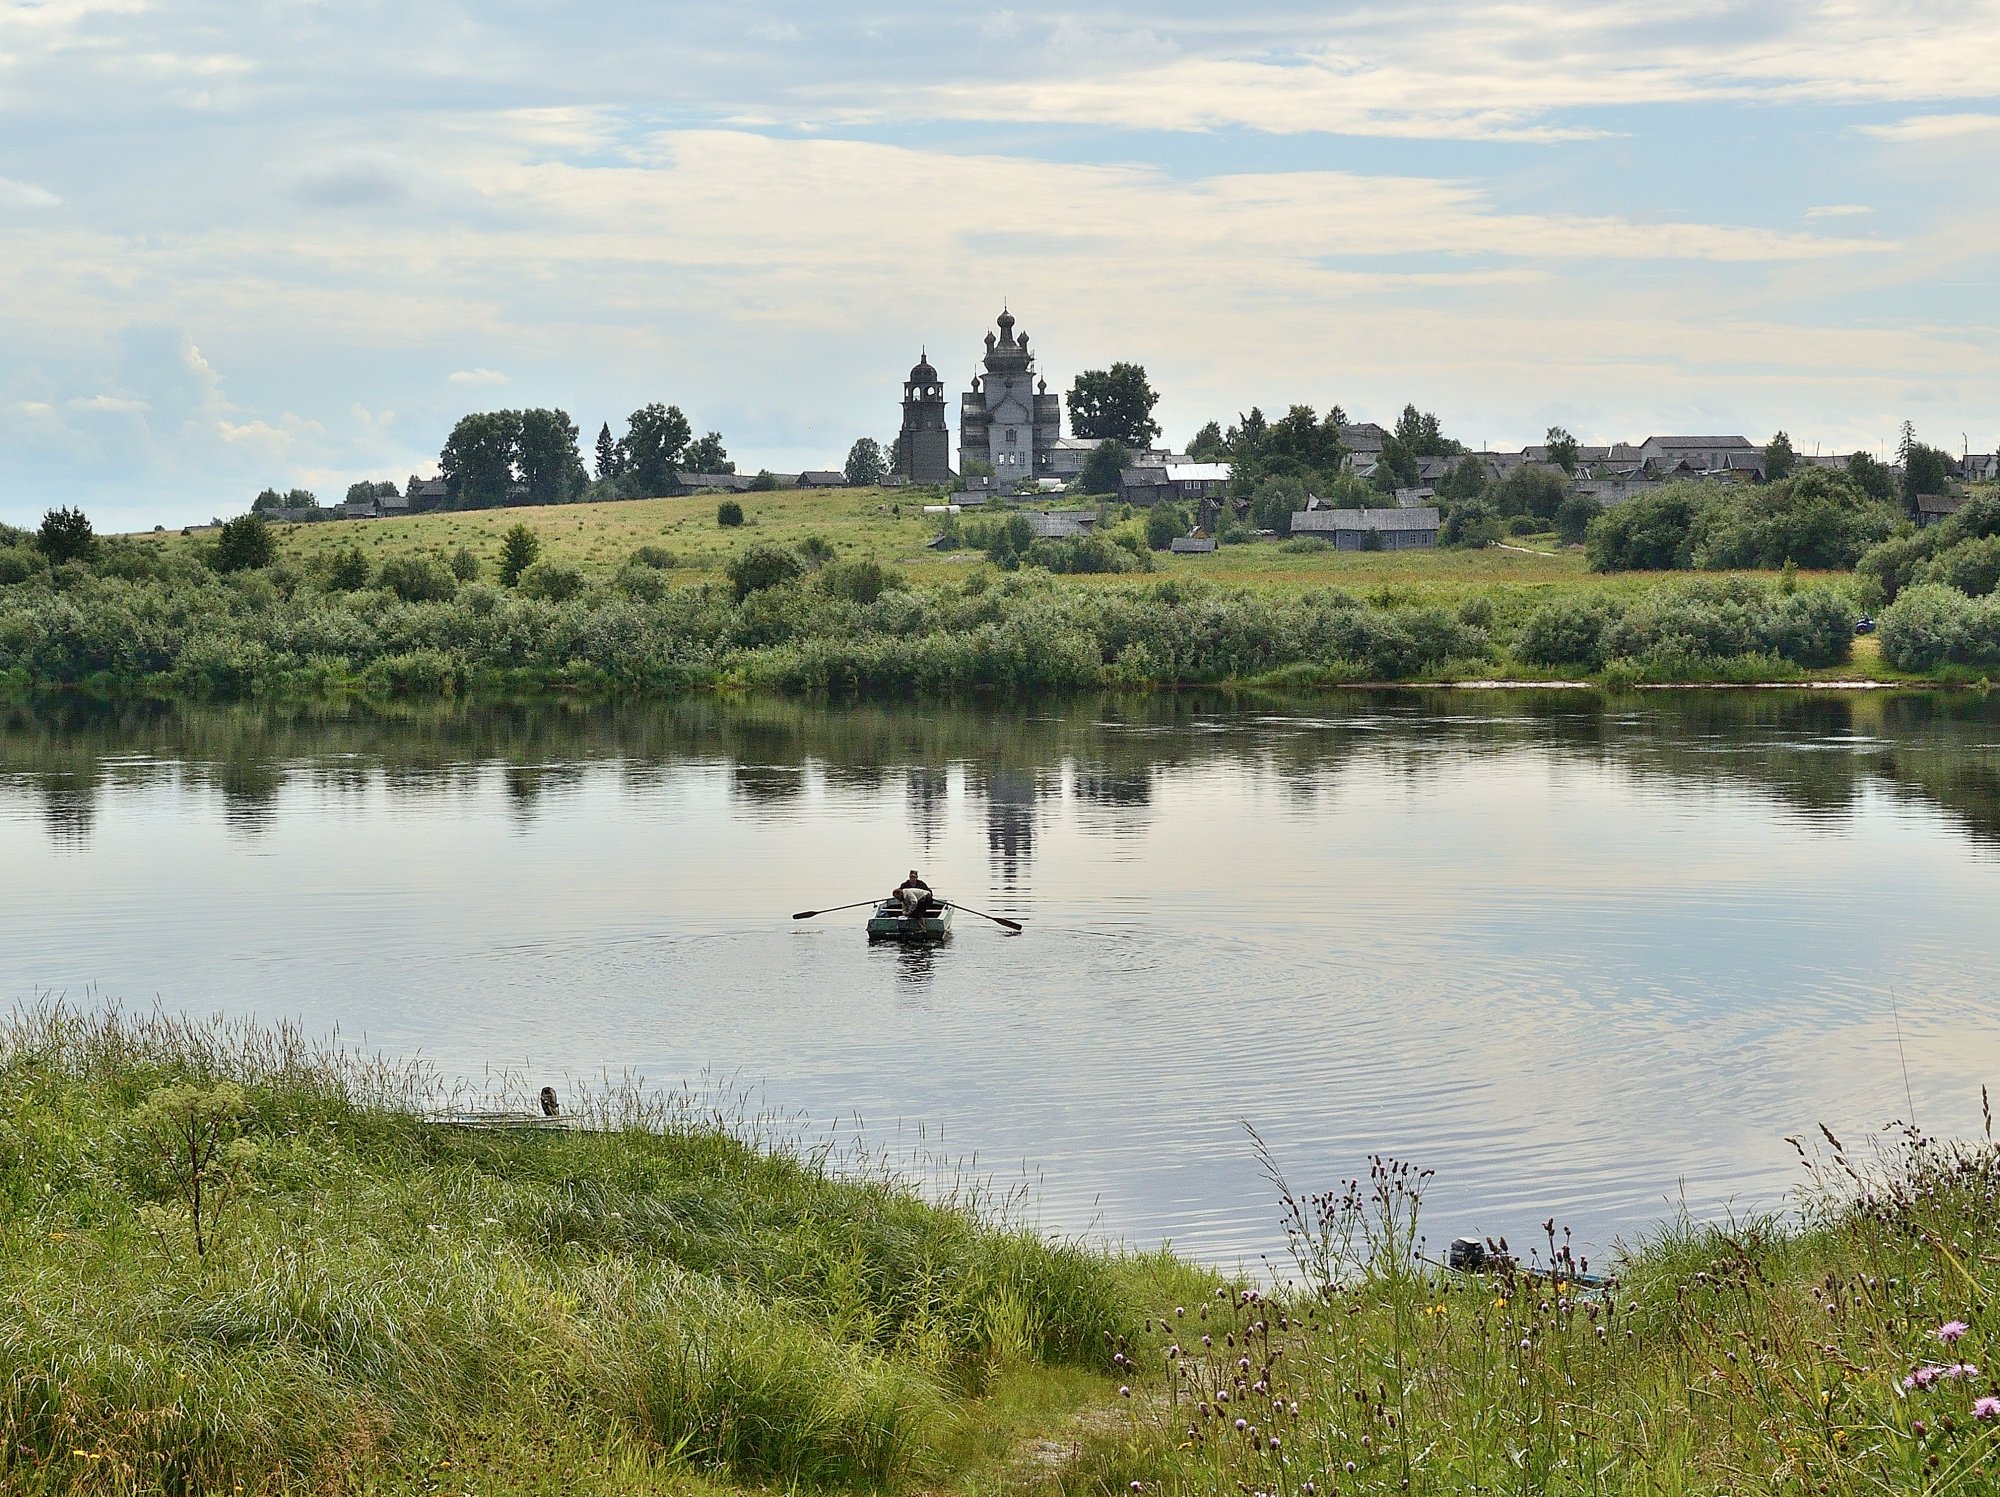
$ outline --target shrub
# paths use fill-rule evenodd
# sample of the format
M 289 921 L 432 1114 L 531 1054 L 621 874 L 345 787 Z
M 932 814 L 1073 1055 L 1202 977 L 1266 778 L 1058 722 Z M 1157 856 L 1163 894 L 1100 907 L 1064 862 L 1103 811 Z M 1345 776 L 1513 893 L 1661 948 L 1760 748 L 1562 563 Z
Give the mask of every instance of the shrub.
M 752 545 L 729 562 L 726 573 L 739 603 L 755 592 L 791 582 L 803 574 L 805 567 L 798 554 L 789 547 L 773 544 Z
M 676 554 L 659 545 L 647 544 L 636 549 L 631 559 L 642 566 L 657 570 L 671 569 L 681 564 Z
M 2000 665 L 2000 595 L 1974 599 L 1952 587 L 1933 583 L 1910 586 L 1882 614 L 1878 624 L 1883 657 L 1898 669 L 1915 672 L 1929 671 L 1944 663 L 1985 668 Z
M 481 567 L 477 556 L 467 547 L 461 546 L 454 551 L 450 561 L 450 568 L 455 578 L 464 583 L 476 581 L 480 575 Z
M 370 663 L 363 675 L 364 682 L 373 689 L 399 696 L 418 697 L 447 697 L 455 694 L 464 681 L 463 663 L 449 651 L 424 647 L 384 657 Z
M 732 498 L 719 503 L 717 511 L 717 522 L 720 527 L 731 528 L 743 525 L 745 517 L 741 504 Z
M 1334 549 L 1330 541 L 1323 536 L 1313 535 L 1304 535 L 1289 538 L 1278 544 L 1278 550 L 1284 554 L 1312 554 L 1328 552 Z
M 0 548 L 0 585 L 14 585 L 47 574 L 47 563 L 37 551 L 24 546 L 12 545 Z
M 1866 550 L 1894 534 L 1901 522 L 1895 509 L 1872 500 L 1846 475 L 1814 467 L 1789 480 L 1760 488 L 1743 487 L 1723 491 L 1704 506 L 1691 557 L 1692 565 L 1707 569 L 1740 568 L 1774 569 L 1789 560 L 1802 567 L 1824 570 L 1852 568 Z
M 1505 531 L 1509 536 L 1520 537 L 1540 533 L 1543 522 L 1530 514 L 1516 514 L 1505 522 Z
M 503 584 L 509 587 L 518 585 L 520 578 L 536 561 L 540 555 L 541 543 L 534 531 L 524 524 L 516 523 L 507 530 L 503 537 L 500 577 Z
M 761 470 L 748 482 L 747 489 L 753 492 L 772 492 L 780 488 L 780 482 L 776 475 L 767 470 Z
M 2000 584 L 2000 535 L 1989 535 L 1959 541 L 1941 550 L 1915 569 L 1914 581 L 1921 583 L 1937 583 L 1952 587 L 1969 596 L 1983 596 L 1994 592 Z
M 1151 549 L 1160 551 L 1169 550 L 1174 539 L 1186 533 L 1188 526 L 1187 516 L 1179 506 L 1163 503 L 1153 506 L 1144 523 L 1146 542 Z
M 329 591 L 340 592 L 358 591 L 368 586 L 372 576 L 372 568 L 367 558 L 358 545 L 351 543 L 335 553 L 328 569 L 326 585 Z
M 448 566 L 434 555 L 406 554 L 388 558 L 382 564 L 377 577 L 378 585 L 388 589 L 405 602 L 448 601 L 456 595 L 458 584 Z
M 873 603 L 884 593 L 901 588 L 905 584 L 902 576 L 873 558 L 835 562 L 823 568 L 818 575 L 819 586 L 831 595 L 865 605 Z
M 1594 672 L 1602 668 L 1606 658 L 1606 634 L 1619 613 L 1612 607 L 1598 600 L 1564 599 L 1544 605 L 1528 617 L 1514 643 L 1513 652 L 1524 663 L 1552 667 L 1575 667 Z
M 576 597 L 584 591 L 586 580 L 581 570 L 573 565 L 551 559 L 545 559 L 536 562 L 521 573 L 516 587 L 524 596 L 555 602 L 564 602 Z
M 810 534 L 802 539 L 795 549 L 808 567 L 818 568 L 834 560 L 836 554 L 834 546 L 822 536 L 817 534 Z

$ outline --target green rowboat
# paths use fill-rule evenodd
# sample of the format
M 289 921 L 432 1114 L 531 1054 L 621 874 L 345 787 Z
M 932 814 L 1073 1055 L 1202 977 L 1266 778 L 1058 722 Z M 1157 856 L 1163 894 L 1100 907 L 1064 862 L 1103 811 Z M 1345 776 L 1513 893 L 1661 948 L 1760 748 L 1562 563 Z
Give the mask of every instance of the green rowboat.
M 901 901 L 887 898 L 876 905 L 866 923 L 869 940 L 898 940 L 908 942 L 936 941 L 949 937 L 952 921 L 952 906 L 947 902 L 933 899 L 918 913 L 907 913 Z

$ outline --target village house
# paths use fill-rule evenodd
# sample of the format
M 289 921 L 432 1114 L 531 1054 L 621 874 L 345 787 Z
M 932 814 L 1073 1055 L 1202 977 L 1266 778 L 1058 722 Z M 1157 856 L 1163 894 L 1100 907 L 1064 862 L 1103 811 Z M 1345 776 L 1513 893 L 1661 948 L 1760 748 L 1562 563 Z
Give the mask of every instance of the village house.
M 1964 496 L 1952 495 L 1918 495 L 1915 500 L 1916 522 L 1919 528 L 1928 528 L 1943 521 L 1963 508 L 1967 501 Z
M 1037 511 L 1029 510 L 1022 513 L 1036 539 L 1071 539 L 1090 534 L 1099 517 L 1095 510 L 1069 510 Z
M 1135 464 L 1121 472 L 1118 496 L 1122 502 L 1140 506 L 1149 506 L 1160 503 L 1200 502 L 1226 494 L 1233 468 L 1228 463 L 1199 463 L 1180 458 L 1171 458 L 1163 462 Z
M 1434 507 L 1351 509 L 1321 508 L 1292 514 L 1291 533 L 1300 536 L 1319 536 L 1330 540 L 1338 551 L 1425 549 L 1436 547 L 1440 526 L 1440 511 Z

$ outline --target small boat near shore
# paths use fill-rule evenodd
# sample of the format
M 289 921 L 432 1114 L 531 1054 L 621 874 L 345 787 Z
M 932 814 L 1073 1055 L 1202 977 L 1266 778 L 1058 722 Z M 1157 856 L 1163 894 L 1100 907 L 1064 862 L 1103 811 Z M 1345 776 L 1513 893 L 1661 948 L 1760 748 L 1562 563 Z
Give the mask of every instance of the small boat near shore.
M 890 940 L 909 942 L 937 941 L 947 938 L 951 932 L 953 907 L 949 902 L 931 898 L 914 909 L 907 908 L 902 900 L 889 897 L 873 907 L 866 926 L 869 941 Z

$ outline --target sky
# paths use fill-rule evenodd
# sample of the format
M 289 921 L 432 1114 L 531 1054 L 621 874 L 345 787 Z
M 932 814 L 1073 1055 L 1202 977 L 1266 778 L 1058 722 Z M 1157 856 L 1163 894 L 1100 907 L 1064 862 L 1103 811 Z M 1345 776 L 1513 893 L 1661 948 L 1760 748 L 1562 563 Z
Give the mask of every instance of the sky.
M 1148 368 L 1168 439 L 1182 445 L 1204 421 L 1304 403 L 1386 423 L 1413 401 L 1472 446 L 1520 447 L 1559 423 L 1587 442 L 1787 430 L 1800 451 L 1892 448 L 1904 419 L 1938 447 L 1994 450 L 2000 419 L 2000 1 L 1518 0 L 1518 4 L 1088 3 L 1028 8 L 897 1 L 669 0 L 0 0 L 0 521 L 74 503 L 114 530 L 235 515 L 267 484 L 337 498 L 354 479 L 428 475 L 457 416 L 494 407 L 561 406 L 590 438 L 651 400 L 679 405 L 747 470 L 838 466 L 857 436 L 893 437 L 903 380 L 922 349 L 961 388 L 1004 302 L 1031 336 L 1052 389 L 1121 358 Z

